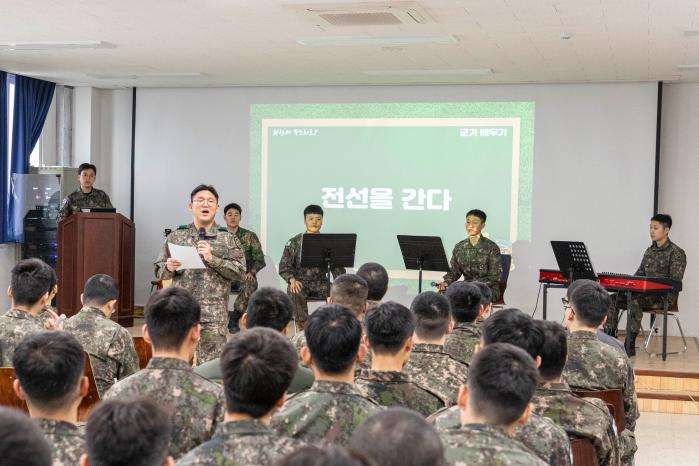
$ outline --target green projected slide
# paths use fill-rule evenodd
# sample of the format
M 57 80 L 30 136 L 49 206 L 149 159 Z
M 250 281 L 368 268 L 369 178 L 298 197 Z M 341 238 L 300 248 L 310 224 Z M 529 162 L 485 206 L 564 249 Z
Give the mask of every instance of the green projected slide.
M 379 262 L 389 269 L 393 278 L 413 279 L 418 273 L 405 270 L 396 238 L 397 234 L 441 236 L 449 259 L 454 244 L 465 238 L 465 213 L 472 208 L 480 208 L 488 214 L 485 233 L 506 251 L 515 240 L 530 240 L 534 119 L 534 104 L 530 102 L 479 103 L 392 104 L 251 105 L 251 222 L 259 232 L 265 251 L 277 264 L 287 239 L 304 230 L 302 211 L 307 204 L 320 204 L 325 212 L 322 233 L 357 233 L 356 266 L 368 261 Z M 441 273 L 425 274 L 425 279 L 437 279 Z

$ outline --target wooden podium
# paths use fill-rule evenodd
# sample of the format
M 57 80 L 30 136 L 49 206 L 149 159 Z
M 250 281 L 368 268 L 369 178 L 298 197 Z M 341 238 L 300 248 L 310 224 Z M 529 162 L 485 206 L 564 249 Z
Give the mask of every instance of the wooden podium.
M 77 313 L 81 308 L 80 296 L 87 279 L 96 274 L 107 274 L 117 280 L 119 295 L 112 319 L 125 327 L 133 326 L 135 230 L 133 222 L 118 213 L 76 213 L 61 222 L 58 227 L 58 257 L 57 266 L 59 291 L 57 297 L 58 312 L 71 316 Z

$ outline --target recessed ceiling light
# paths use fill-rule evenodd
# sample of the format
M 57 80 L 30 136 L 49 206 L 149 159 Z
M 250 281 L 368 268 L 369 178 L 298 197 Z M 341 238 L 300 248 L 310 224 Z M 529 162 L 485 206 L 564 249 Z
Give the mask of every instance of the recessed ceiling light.
M 103 80 L 122 80 L 126 79 L 129 80 L 155 78 L 176 78 L 199 77 L 203 76 L 203 73 L 193 72 L 176 72 L 174 73 L 159 73 L 137 74 L 105 74 L 93 73 L 87 74 L 88 77 Z
M 699 29 L 688 29 L 684 30 L 684 35 L 687 36 L 699 36 Z
M 574 34 L 566 32 L 561 32 L 559 36 L 560 39 L 563 40 L 568 40 L 572 38 Z
M 0 42 L 0 51 L 32 51 L 51 50 L 62 49 L 66 50 L 75 49 L 107 49 L 117 47 L 113 44 L 102 41 L 49 41 L 45 42 Z
M 699 71 L 699 64 L 685 64 L 683 65 L 678 65 L 677 68 L 678 70 L 689 71 Z
M 455 44 L 459 41 L 452 35 L 435 35 L 413 36 L 323 36 L 301 37 L 296 38 L 296 42 L 302 45 L 321 46 L 396 46 L 409 45 L 432 44 Z
M 473 69 L 407 69 L 385 70 L 363 70 L 362 73 L 367 75 L 378 76 L 480 76 L 493 74 L 493 69 L 489 68 L 475 68 Z

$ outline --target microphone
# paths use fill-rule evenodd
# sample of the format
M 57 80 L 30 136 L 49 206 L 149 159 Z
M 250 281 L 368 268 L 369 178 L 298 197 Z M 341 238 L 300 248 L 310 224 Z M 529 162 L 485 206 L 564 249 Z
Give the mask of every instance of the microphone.
M 431 281 L 430 284 L 430 286 L 435 287 L 439 287 L 440 282 Z
M 204 241 L 206 238 L 206 232 L 204 228 L 202 226 L 198 231 L 198 237 L 199 241 Z

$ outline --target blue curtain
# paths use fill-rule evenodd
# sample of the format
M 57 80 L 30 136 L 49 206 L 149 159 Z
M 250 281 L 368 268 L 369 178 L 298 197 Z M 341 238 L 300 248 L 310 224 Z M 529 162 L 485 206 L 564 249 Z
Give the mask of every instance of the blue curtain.
M 6 236 L 7 226 L 7 208 L 9 199 L 8 178 L 9 172 L 8 168 L 9 164 L 7 141 L 8 132 L 9 128 L 8 123 L 8 106 L 7 93 L 8 89 L 7 82 L 7 73 L 0 70 L 0 193 L 2 193 L 2 202 L 0 202 L 0 243 L 7 242 Z
M 15 80 L 13 125 L 11 154 L 9 168 L 9 176 L 14 173 L 25 174 L 29 173 L 29 157 L 40 136 L 55 90 L 55 83 L 17 75 Z M 7 197 L 9 207 L 6 211 L 5 236 L 4 242 L 16 240 L 13 211 L 15 206 L 11 200 L 10 186 L 3 192 Z

